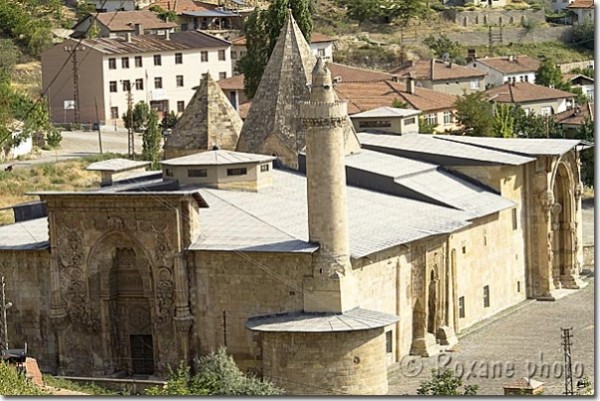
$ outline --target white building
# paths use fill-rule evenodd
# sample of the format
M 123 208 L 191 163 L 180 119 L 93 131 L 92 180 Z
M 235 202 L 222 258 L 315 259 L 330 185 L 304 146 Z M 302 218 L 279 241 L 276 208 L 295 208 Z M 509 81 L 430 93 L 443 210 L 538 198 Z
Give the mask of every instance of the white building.
M 481 70 L 487 73 L 486 81 L 491 86 L 497 86 L 502 85 L 507 82 L 515 83 L 516 82 L 524 82 L 535 83 L 535 74 L 540 65 L 540 61 L 529 56 L 521 55 L 508 55 L 510 56 L 494 57 L 478 58 L 470 62 L 468 66 Z
M 594 79 L 581 74 L 563 74 L 563 78 L 565 82 L 569 82 L 573 88 L 581 88 L 583 94 L 587 96 L 591 102 L 594 98 L 595 84 Z
M 575 22 L 577 24 L 582 24 L 588 22 L 593 24 L 595 20 L 594 17 L 594 0 L 576 0 L 567 7 L 576 14 L 577 18 Z
M 385 132 L 398 135 L 415 134 L 419 134 L 419 116 L 422 112 L 418 110 L 389 107 L 380 107 L 378 108 L 355 114 L 351 116 L 351 120 L 357 132 L 367 132 L 371 130 Z
M 123 38 L 106 38 L 83 40 L 76 51 L 76 58 L 72 58 L 66 69 L 62 67 L 77 41 L 69 40 L 42 53 L 42 80 L 49 102 L 52 120 L 56 123 L 88 123 L 98 121 L 105 125 L 123 126 L 122 117 L 128 107 L 128 95 L 130 87 L 133 105 L 141 100 L 148 103 L 161 115 L 166 112 L 181 113 L 194 94 L 193 88 L 199 84 L 203 74 L 208 72 L 216 80 L 231 77 L 230 42 L 199 31 L 172 33 L 162 37 L 152 35 L 130 36 Z M 79 72 L 77 86 L 73 79 L 73 69 L 76 64 Z M 79 100 L 79 116 L 77 116 L 77 96 Z M 96 117 L 96 103 L 98 108 L 98 117 Z

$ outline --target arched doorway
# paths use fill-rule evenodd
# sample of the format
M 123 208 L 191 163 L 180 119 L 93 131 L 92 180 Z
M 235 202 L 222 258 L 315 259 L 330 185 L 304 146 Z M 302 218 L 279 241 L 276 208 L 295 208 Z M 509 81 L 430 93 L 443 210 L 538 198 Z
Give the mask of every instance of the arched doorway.
M 557 169 L 553 187 L 553 193 L 555 202 L 551 210 L 552 250 L 552 278 L 556 288 L 571 287 L 573 276 L 578 273 L 574 271 L 576 268 L 576 257 L 577 253 L 576 238 L 577 233 L 576 226 L 574 196 L 574 189 L 575 185 L 566 165 L 560 162 Z

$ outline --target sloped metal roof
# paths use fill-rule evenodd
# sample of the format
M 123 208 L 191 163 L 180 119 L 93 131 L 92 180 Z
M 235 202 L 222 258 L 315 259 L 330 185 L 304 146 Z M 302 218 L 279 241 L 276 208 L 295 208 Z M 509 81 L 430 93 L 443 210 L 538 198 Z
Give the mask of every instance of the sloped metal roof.
M 49 238 L 47 217 L 44 217 L 19 223 L 0 226 L 0 250 L 41 250 L 49 248 Z
M 485 149 L 495 150 L 517 154 L 526 155 L 562 155 L 568 152 L 581 143 L 580 140 L 561 139 L 551 138 L 499 138 L 477 137 L 454 136 L 448 135 L 435 135 L 435 139 L 442 140 L 446 143 L 451 142 L 472 145 L 475 152 L 479 152 Z
M 138 168 L 150 165 L 152 163 L 148 161 L 135 161 L 126 159 L 118 158 L 114 158 L 116 159 L 111 159 L 92 163 L 87 166 L 86 170 L 91 171 L 108 171 L 115 172 L 126 171 L 131 169 Z
M 383 148 L 388 148 L 431 155 L 451 157 L 491 164 L 521 165 L 536 160 L 532 158 L 489 149 L 483 149 L 464 143 L 446 141 L 442 141 L 437 137 L 425 134 L 390 135 L 367 133 L 363 132 L 357 134 L 362 145 Z
M 408 109 L 389 107 L 381 107 L 355 114 L 351 118 L 360 117 L 389 117 L 387 118 L 396 117 L 406 117 L 415 116 L 422 113 L 420 110 Z
M 183 166 L 194 165 L 223 165 L 249 163 L 260 163 L 274 160 L 277 158 L 273 156 L 229 151 L 223 150 L 213 150 L 161 161 L 160 163 L 164 165 L 176 166 L 177 165 Z
M 250 318 L 246 324 L 247 328 L 254 331 L 273 332 L 336 332 L 366 330 L 376 328 L 384 327 L 395 323 L 399 320 L 398 316 L 382 312 L 358 308 L 356 308 L 345 312 L 336 314 L 328 313 L 310 313 L 302 312 L 256 317 Z
M 420 172 L 438 169 L 438 165 L 421 161 L 391 155 L 366 149 L 362 149 L 360 153 L 346 156 L 345 161 L 347 167 L 373 172 L 382 175 L 394 178 L 407 175 L 415 174 Z
M 273 185 L 256 192 L 233 191 L 213 189 L 201 189 L 202 196 L 209 193 L 215 196 L 206 200 L 210 208 L 201 210 L 202 232 L 218 232 L 218 241 L 225 241 L 217 246 L 231 250 L 244 250 L 244 247 L 264 247 L 265 250 L 286 252 L 289 245 L 290 238 L 308 243 L 308 217 L 306 187 L 306 177 L 287 171 L 273 170 Z M 417 201 L 379 193 L 354 187 L 348 187 L 349 240 L 351 256 L 355 258 L 363 257 L 378 251 L 434 235 L 449 233 L 469 225 L 469 214 L 461 211 Z M 228 220 L 229 224 L 224 224 L 222 220 L 226 211 L 216 202 L 226 202 L 237 212 L 249 215 L 254 219 L 241 215 Z M 198 239 L 189 248 L 200 250 L 214 247 L 208 235 Z M 252 228 L 251 224 L 260 223 L 259 227 Z M 234 241 L 227 240 L 235 237 Z

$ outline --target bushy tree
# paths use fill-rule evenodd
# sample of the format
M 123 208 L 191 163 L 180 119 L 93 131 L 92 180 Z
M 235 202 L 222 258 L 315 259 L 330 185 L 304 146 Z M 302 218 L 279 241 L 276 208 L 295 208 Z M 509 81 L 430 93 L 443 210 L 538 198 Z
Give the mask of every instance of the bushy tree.
M 432 369 L 431 374 L 432 375 L 431 379 L 423 382 L 417 390 L 417 394 L 422 395 L 476 395 L 479 387 L 476 385 L 465 385 L 461 391 L 460 387 L 463 386 L 463 382 L 461 378 L 456 376 L 454 371 L 450 369 Z
M 151 111 L 150 107 L 145 101 L 140 101 L 134 106 L 132 110 L 128 110 L 124 113 L 122 117 L 124 124 L 127 129 L 133 128 L 134 132 L 141 132 L 145 131 L 148 123 Z
M 11 39 L 0 39 L 0 70 L 8 74 L 12 73 L 14 66 L 18 63 L 20 56 L 20 52 Z
M 419 133 L 426 134 L 431 134 L 435 133 L 435 131 L 436 125 L 432 123 L 429 123 L 425 117 L 421 116 L 419 118 Z
M 160 151 L 161 139 L 162 137 L 158 122 L 158 116 L 155 110 L 150 110 L 146 128 L 142 136 L 143 144 L 142 156 L 144 160 L 152 161 L 152 169 L 157 168 L 160 155 Z
M 455 102 L 456 112 L 456 120 L 464 127 L 466 135 L 475 136 L 493 136 L 494 121 L 493 106 L 485 97 L 484 92 L 472 92 L 474 93 L 464 95 L 457 98 Z
M 565 84 L 561 70 L 557 67 L 555 63 L 548 59 L 545 59 L 540 65 L 536 73 L 535 80 L 536 84 L 545 86 L 549 87 L 553 87 L 561 89 L 568 90 L 567 85 Z
M 533 112 L 527 114 L 521 106 L 514 106 L 513 110 L 514 116 L 514 133 L 518 136 L 532 138 L 563 138 L 564 135 L 562 130 L 554 118 L 547 116 L 538 115 Z
M 577 24 L 573 27 L 573 31 L 572 40 L 575 44 L 583 47 L 590 50 L 594 50 L 594 23 L 590 21 L 585 21 L 587 22 Z
M 581 179 L 584 184 L 591 187 L 594 187 L 594 169 L 595 163 L 594 148 L 592 147 L 581 152 L 580 159 L 581 157 Z M 592 119 L 586 118 L 584 122 L 576 132 L 576 139 L 580 139 L 589 142 L 594 143 L 594 123 Z
M 515 135 L 514 129 L 515 125 L 515 113 L 514 106 L 507 104 L 495 104 L 494 107 L 494 125 L 493 123 L 494 136 L 498 137 L 509 138 Z
M 221 348 L 215 353 L 195 359 L 196 374 L 190 374 L 190 369 L 182 362 L 176 371 L 171 371 L 165 387 L 156 387 L 146 390 L 146 395 L 227 395 L 231 396 L 244 395 L 256 396 L 273 395 L 280 395 L 284 392 L 268 381 L 262 381 L 255 377 L 248 376 L 239 370 L 232 357 L 228 356 L 225 349 Z
M 312 17 L 314 10 L 314 4 L 312 0 L 274 0 L 266 10 L 255 9 L 244 22 L 244 33 L 246 40 L 246 53 L 239 61 L 237 66 L 238 72 L 244 74 L 244 92 L 249 99 L 253 98 L 257 89 L 267 63 L 275 45 L 278 37 L 287 17 L 288 8 L 290 9 L 294 18 L 304 37 L 309 44 L 313 26 Z
M 459 43 L 450 39 L 444 34 L 437 35 L 439 36 L 430 35 L 424 39 L 424 44 L 428 46 L 434 53 L 436 57 L 440 58 L 447 54 L 453 59 L 457 58 L 461 56 L 461 47 Z
M 173 129 L 177 122 L 177 116 L 174 111 L 170 111 L 172 112 L 165 114 L 161 122 L 161 126 L 162 130 Z
M 379 0 L 344 0 L 342 5 L 346 7 L 346 16 L 352 20 L 359 22 L 359 26 L 364 22 L 372 19 L 378 15 L 379 9 Z

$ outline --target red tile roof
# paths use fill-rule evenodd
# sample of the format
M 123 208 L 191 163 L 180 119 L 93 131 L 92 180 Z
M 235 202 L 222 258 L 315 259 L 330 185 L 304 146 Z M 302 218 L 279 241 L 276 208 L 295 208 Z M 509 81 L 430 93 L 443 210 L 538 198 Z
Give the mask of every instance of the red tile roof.
M 576 0 L 568 6 L 568 8 L 585 9 L 593 9 L 594 7 L 594 1 L 592 0 Z
M 594 103 L 590 102 L 585 105 L 556 114 L 553 116 L 559 124 L 578 125 L 582 125 L 585 121 L 585 119 L 591 117 L 592 121 L 594 120 Z
M 489 98 L 494 98 L 494 101 L 501 103 L 521 103 L 532 102 L 565 98 L 571 98 L 575 96 L 573 93 L 547 87 L 526 82 L 518 82 L 513 84 L 508 83 L 485 91 Z
M 441 60 L 419 60 L 394 69 L 389 72 L 402 77 L 408 77 L 409 75 L 418 80 L 450 80 L 454 79 L 482 77 L 486 75 L 486 73 L 480 70 L 459 65 L 455 63 L 447 63 Z
M 168 29 L 177 27 L 177 24 L 170 22 L 166 22 L 159 18 L 156 13 L 146 10 L 137 10 L 135 11 L 121 11 L 98 13 L 97 16 L 97 21 L 108 28 L 111 32 L 134 31 L 135 29 L 135 24 L 141 24 L 145 30 L 150 29 Z
M 224 79 L 217 81 L 222 90 L 243 90 L 244 86 L 244 76 L 245 75 L 241 74 L 240 75 L 236 75 L 232 77 Z
M 507 74 L 527 72 L 535 72 L 539 67 L 540 61 L 529 56 L 519 55 L 511 59 L 509 56 L 486 58 L 478 58 L 477 61 L 478 62 L 503 73 Z
M 209 4 L 201 2 L 197 2 L 192 0 L 157 0 L 152 4 L 160 7 L 168 11 L 172 10 L 179 14 L 186 11 L 203 11 L 212 10 L 218 7 L 217 5 Z

